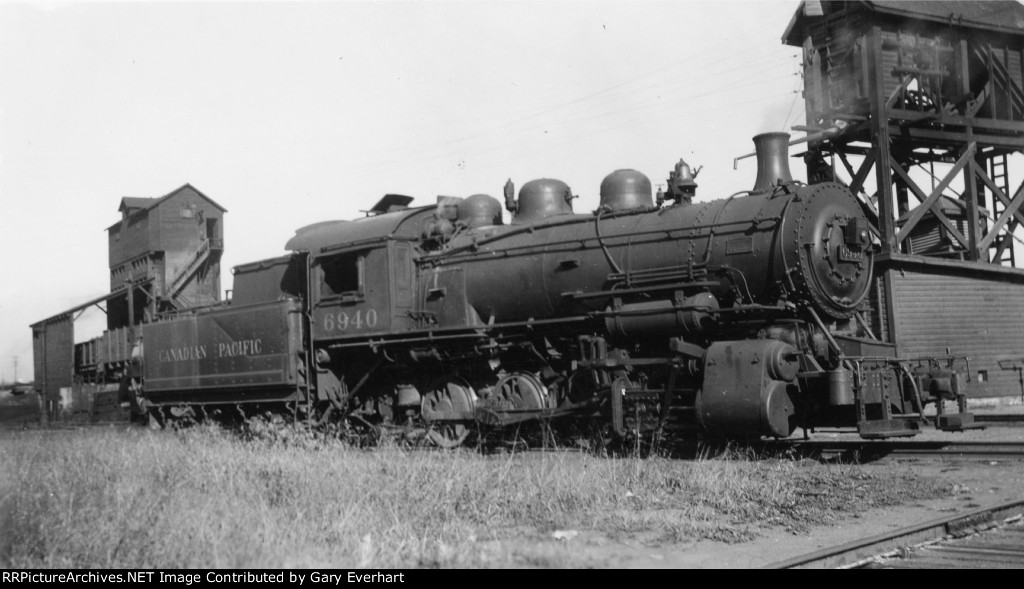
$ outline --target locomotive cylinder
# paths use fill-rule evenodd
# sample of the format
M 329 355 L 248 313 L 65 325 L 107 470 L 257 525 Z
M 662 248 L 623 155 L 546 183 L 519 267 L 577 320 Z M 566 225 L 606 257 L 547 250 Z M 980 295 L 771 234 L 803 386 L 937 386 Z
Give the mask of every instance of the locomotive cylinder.
M 797 350 L 788 344 L 775 340 L 716 341 L 708 349 L 705 359 L 703 386 L 696 400 L 697 419 L 708 434 L 718 436 L 748 435 L 789 436 L 794 429 L 795 406 L 790 393 L 797 388 L 795 383 L 772 377 L 792 375 L 794 379 L 797 371 Z

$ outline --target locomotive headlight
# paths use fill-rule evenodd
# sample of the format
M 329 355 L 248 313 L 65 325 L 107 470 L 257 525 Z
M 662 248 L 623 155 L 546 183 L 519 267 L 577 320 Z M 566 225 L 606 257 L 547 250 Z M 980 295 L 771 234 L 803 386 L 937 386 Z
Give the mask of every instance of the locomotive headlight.
M 871 241 L 871 235 L 866 219 L 858 217 L 853 217 L 848 223 L 844 229 L 846 246 L 853 248 L 863 248 L 869 245 Z

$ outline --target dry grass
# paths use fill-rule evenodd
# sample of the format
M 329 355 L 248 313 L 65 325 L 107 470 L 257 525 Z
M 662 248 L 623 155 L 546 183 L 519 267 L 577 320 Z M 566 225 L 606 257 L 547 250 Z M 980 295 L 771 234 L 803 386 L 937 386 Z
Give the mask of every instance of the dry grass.
M 584 555 L 542 548 L 557 529 L 592 529 L 610 536 L 669 543 L 708 538 L 733 542 L 750 539 L 766 526 L 783 526 L 797 532 L 873 505 L 941 495 L 942 490 L 896 471 L 870 476 L 856 467 L 809 465 L 780 460 L 752 461 L 741 458 L 676 461 L 657 458 L 602 458 L 579 453 L 486 457 L 470 451 L 434 452 L 385 447 L 370 451 L 300 435 L 290 439 L 242 441 L 236 436 L 210 427 L 175 433 L 132 430 L 16 433 L 0 438 L 0 567 L 295 567 L 578 566 L 594 564 Z

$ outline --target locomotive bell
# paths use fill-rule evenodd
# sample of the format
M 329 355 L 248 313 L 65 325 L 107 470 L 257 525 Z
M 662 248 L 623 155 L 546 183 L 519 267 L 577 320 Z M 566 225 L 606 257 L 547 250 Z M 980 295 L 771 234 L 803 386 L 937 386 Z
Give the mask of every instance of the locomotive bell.
M 554 216 L 569 214 L 573 213 L 571 203 L 572 195 L 569 186 L 560 180 L 552 179 L 539 179 L 528 182 L 521 188 L 517 205 L 517 213 L 513 223 L 531 222 Z
M 790 134 L 781 132 L 759 134 L 753 137 L 757 159 L 758 170 L 753 192 L 763 192 L 768 191 L 778 184 L 792 182 L 792 178 L 788 164 L 788 150 Z
M 669 197 L 674 200 L 681 203 L 690 203 L 695 194 L 698 185 L 694 180 L 700 170 L 700 167 L 696 172 L 692 171 L 690 165 L 681 158 L 669 175 L 668 181 Z
M 600 206 L 613 211 L 621 211 L 653 207 L 651 182 L 647 176 L 635 170 L 629 169 L 622 169 L 612 172 L 603 179 L 600 186 Z

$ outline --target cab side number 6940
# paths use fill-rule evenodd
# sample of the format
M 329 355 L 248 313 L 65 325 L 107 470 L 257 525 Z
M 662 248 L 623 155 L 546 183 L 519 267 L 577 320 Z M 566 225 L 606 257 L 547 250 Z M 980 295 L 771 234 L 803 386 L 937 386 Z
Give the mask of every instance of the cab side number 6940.
M 376 310 L 370 309 L 365 312 L 358 310 L 353 314 L 343 311 L 325 314 L 323 320 L 323 326 L 326 331 L 345 331 L 351 329 L 374 328 L 378 320 L 378 316 Z

